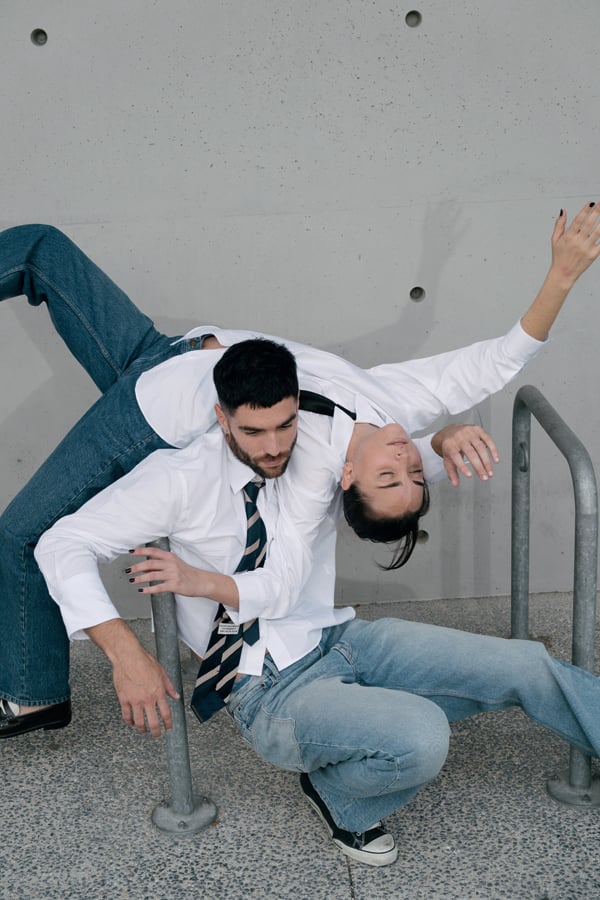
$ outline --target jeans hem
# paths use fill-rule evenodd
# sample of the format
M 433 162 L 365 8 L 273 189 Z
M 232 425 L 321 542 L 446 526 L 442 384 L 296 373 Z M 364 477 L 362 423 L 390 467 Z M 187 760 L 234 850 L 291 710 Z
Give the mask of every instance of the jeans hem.
M 70 693 L 61 696 L 44 699 L 25 697 L 18 697 L 10 692 L 8 691 L 4 692 L 1 686 L 0 689 L 0 698 L 22 706 L 29 706 L 38 707 L 57 705 L 69 701 L 71 697 Z

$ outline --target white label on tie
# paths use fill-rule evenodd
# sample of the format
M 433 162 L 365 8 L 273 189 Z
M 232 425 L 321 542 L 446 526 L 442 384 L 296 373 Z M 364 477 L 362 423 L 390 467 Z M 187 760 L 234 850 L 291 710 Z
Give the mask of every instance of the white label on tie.
M 221 622 L 218 627 L 218 635 L 233 635 L 237 634 L 239 630 L 239 626 L 232 622 Z

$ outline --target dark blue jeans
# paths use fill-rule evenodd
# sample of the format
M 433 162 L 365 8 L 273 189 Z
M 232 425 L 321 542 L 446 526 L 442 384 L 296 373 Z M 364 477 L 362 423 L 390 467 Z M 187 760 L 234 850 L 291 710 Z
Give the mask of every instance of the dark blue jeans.
M 46 302 L 52 321 L 68 348 L 89 374 L 103 394 L 93 407 L 83 416 L 0 517 L 0 696 L 24 705 L 45 705 L 63 701 L 69 697 L 69 643 L 58 607 L 51 598 L 32 554 L 39 536 L 59 518 L 75 511 L 88 499 L 128 471 L 152 451 L 168 446 L 151 428 L 140 411 L 135 396 L 135 384 L 140 372 L 188 349 L 187 341 L 172 347 L 172 339 L 158 332 L 149 318 L 142 314 L 122 291 L 61 232 L 49 226 L 26 225 L 0 233 L 0 300 L 25 295 L 32 306 Z

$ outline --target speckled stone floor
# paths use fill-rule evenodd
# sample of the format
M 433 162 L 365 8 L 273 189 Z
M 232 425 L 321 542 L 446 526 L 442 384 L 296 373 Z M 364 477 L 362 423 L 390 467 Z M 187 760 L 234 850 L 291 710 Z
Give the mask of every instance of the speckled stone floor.
M 108 663 L 91 643 L 74 645 L 72 679 L 75 718 L 69 729 L 37 733 L 0 743 L 3 812 L 0 821 L 0 900 L 36 900 L 40 898 L 166 900 L 173 898 L 289 900 L 472 900 L 577 900 L 600 899 L 600 809 L 581 812 L 554 803 L 545 792 L 545 779 L 567 768 L 567 746 L 516 711 L 480 716 L 454 725 L 451 752 L 442 773 L 409 805 L 386 820 L 401 849 L 396 865 L 379 870 L 351 863 L 336 850 L 300 792 L 297 777 L 264 764 L 243 743 L 228 716 L 221 714 L 201 729 L 190 716 L 190 744 L 196 791 L 209 795 L 219 808 L 218 822 L 192 838 L 172 839 L 156 831 L 149 817 L 155 804 L 169 795 L 163 742 L 140 737 L 121 724 Z M 506 599 L 384 604 L 360 608 L 359 614 L 367 618 L 392 615 L 507 636 L 509 615 Z M 555 655 L 567 659 L 570 645 L 570 597 L 547 595 L 532 599 L 532 636 L 543 639 Z M 134 626 L 148 647 L 153 645 L 148 621 L 137 621 Z

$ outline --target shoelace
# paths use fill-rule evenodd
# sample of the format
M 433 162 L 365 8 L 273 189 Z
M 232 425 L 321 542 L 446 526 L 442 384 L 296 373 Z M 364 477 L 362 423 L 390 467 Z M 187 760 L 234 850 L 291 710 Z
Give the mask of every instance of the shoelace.
M 367 843 L 371 843 L 376 840 L 384 834 L 385 834 L 382 827 L 382 823 L 381 821 L 362 832 L 353 832 L 354 846 L 358 849 L 362 849 Z M 374 831 L 380 832 L 376 837 L 374 836 L 368 839 L 367 835 Z

